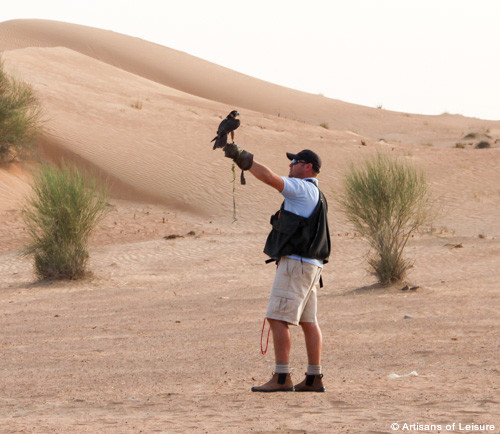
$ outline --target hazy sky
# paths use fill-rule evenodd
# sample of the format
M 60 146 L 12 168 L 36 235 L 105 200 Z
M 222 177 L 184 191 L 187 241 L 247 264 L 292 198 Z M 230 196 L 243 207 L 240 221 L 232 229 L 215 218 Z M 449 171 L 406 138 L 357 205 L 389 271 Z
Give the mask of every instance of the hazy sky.
M 0 9 L 0 21 L 19 18 L 42 18 L 76 23 L 110 30 L 138 37 L 180 50 L 243 73 L 285 86 L 350 102 L 393 110 L 428 114 L 455 113 L 500 121 L 500 0 L 248 0 L 244 1 L 200 0 L 87 0 L 83 1 L 55 0 L 18 0 L 5 2 Z

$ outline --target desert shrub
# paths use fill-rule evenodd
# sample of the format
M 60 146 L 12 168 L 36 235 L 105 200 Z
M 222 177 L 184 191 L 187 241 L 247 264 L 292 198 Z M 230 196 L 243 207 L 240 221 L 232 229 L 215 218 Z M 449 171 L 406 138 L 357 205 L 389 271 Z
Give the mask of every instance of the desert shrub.
M 480 142 L 476 144 L 475 148 L 478 149 L 486 149 L 491 147 L 491 144 L 489 142 L 485 141 L 480 141 Z
M 31 86 L 24 82 L 16 80 L 8 75 L 4 70 L 3 62 L 0 57 L 0 162 L 6 162 L 14 159 L 16 156 L 30 148 L 40 123 L 40 107 L 37 99 Z
M 141 100 L 136 100 L 135 102 L 131 104 L 131 107 L 134 108 L 138 110 L 142 110 L 143 106 L 143 104 Z
M 474 132 L 470 133 L 469 133 L 463 137 L 465 138 L 463 139 L 474 139 L 476 138 L 478 134 Z
M 95 179 L 91 176 L 82 174 L 74 167 L 67 167 L 64 163 L 61 169 L 50 166 L 42 166 L 34 178 L 31 195 L 27 200 L 22 212 L 31 240 L 23 254 L 33 256 L 36 276 L 43 279 L 76 279 L 84 276 L 87 262 L 89 255 L 87 249 L 89 236 L 96 225 L 105 214 L 107 209 L 107 196 L 105 190 L 97 187 Z
M 382 284 L 389 284 L 393 282 L 402 280 L 412 263 L 403 258 L 403 251 L 411 234 L 429 219 L 428 187 L 423 172 L 406 163 L 402 163 L 382 154 L 378 154 L 373 158 L 368 160 L 359 168 L 353 165 L 345 177 L 345 190 L 340 200 L 344 212 L 347 218 L 354 226 L 357 231 L 368 240 L 375 253 L 369 260 L 369 264 Z

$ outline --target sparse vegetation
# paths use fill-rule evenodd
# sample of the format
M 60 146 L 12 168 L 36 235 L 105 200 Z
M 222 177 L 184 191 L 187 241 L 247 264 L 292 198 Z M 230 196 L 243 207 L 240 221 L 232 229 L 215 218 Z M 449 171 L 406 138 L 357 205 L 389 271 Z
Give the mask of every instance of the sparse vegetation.
M 0 162 L 8 162 L 13 160 L 19 155 L 30 148 L 32 144 L 40 123 L 40 106 L 31 86 L 24 82 L 15 79 L 7 74 L 4 70 L 4 64 L 0 57 Z
M 485 141 L 480 141 L 480 142 L 476 144 L 475 148 L 478 149 L 483 149 L 490 148 L 491 146 L 491 144 L 489 142 Z
M 135 102 L 131 104 L 131 107 L 134 108 L 138 110 L 142 110 L 143 106 L 143 104 L 141 100 L 136 100 Z
M 320 123 L 320 126 L 326 129 L 329 129 L 329 124 L 325 122 L 321 122 L 323 123 Z
M 32 195 L 28 199 L 23 211 L 23 216 L 31 241 L 24 251 L 24 255 L 33 256 L 36 276 L 43 279 L 76 279 L 84 276 L 88 257 L 87 245 L 90 234 L 100 219 L 106 214 L 107 206 L 106 191 L 97 187 L 95 179 L 89 176 L 85 176 L 74 167 L 70 168 L 63 164 L 61 169 L 49 166 L 42 166 L 34 178 Z
M 386 285 L 403 279 L 407 271 L 411 266 L 411 262 L 403 258 L 403 251 L 411 235 L 420 227 L 429 221 L 429 211 L 428 188 L 423 172 L 406 163 L 401 163 L 382 154 L 378 154 L 373 158 L 366 161 L 364 165 L 359 168 L 352 165 L 345 179 L 345 191 L 340 200 L 344 213 L 360 234 L 367 239 L 375 252 L 375 256 L 369 259 L 369 264 L 382 284 Z
M 455 147 L 463 149 L 469 147 L 477 149 L 482 149 L 491 148 L 492 146 L 489 140 L 493 138 L 487 134 L 477 133 L 473 132 L 469 133 L 462 138 L 462 141 L 456 143 Z
M 475 139 L 477 137 L 477 133 L 473 132 L 472 133 L 468 133 L 468 134 L 464 136 L 464 139 Z

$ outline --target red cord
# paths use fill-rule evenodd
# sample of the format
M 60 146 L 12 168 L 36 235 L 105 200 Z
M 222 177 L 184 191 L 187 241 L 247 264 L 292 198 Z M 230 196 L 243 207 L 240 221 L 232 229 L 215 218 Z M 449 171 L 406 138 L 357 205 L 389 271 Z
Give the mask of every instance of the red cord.
M 272 328 L 269 328 L 268 333 L 266 347 L 264 351 L 262 343 L 263 339 L 264 331 L 266 322 L 266 318 L 264 318 L 261 335 L 261 353 L 264 355 L 266 355 L 268 348 L 269 340 L 271 329 Z

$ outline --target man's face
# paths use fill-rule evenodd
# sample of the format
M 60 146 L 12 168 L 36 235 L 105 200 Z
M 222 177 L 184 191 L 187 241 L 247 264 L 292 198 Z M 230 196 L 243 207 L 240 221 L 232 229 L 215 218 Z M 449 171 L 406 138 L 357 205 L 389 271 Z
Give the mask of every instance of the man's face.
M 298 178 L 302 179 L 306 177 L 305 170 L 308 164 L 310 164 L 311 163 L 307 163 L 302 160 L 292 160 L 292 161 L 289 166 L 290 170 L 289 171 L 289 177 L 294 178 Z

